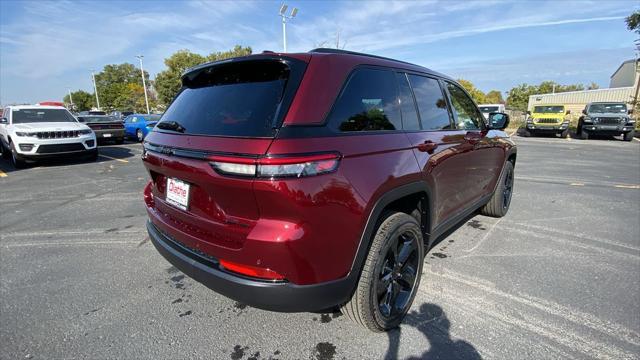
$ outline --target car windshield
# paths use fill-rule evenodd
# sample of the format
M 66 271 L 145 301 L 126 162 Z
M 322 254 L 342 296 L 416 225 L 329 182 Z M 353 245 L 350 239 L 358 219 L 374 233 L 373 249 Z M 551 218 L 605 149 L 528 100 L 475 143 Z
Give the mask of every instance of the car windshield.
M 536 113 L 563 113 L 564 111 L 564 107 L 562 106 L 535 106 L 533 112 Z
M 258 137 L 271 136 L 290 71 L 284 63 L 272 61 L 252 61 L 244 63 L 222 65 L 200 73 L 188 82 L 164 114 L 157 128 L 171 131 L 178 126 L 184 134 L 222 136 L 254 136 Z
M 590 104 L 588 112 L 591 113 L 626 113 L 627 111 L 626 105 L 621 103 L 613 103 L 609 104 Z
M 110 116 L 79 116 L 78 119 L 81 122 L 85 123 L 102 122 L 108 122 L 117 121 L 114 117 Z
M 76 119 L 65 109 L 22 109 L 18 110 L 13 110 L 12 115 L 12 121 L 14 124 L 29 123 L 56 122 L 76 122 Z
M 481 112 L 486 113 L 497 112 L 499 111 L 499 107 L 497 106 L 480 106 L 479 108 Z

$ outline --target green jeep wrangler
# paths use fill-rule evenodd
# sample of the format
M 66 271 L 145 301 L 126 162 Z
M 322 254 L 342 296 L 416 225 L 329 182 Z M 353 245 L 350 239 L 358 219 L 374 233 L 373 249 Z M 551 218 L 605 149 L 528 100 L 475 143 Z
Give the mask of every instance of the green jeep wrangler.
M 587 104 L 578 123 L 577 132 L 582 139 L 588 139 L 590 135 L 598 134 L 601 135 L 613 135 L 611 136 L 623 135 L 624 141 L 632 141 L 635 133 L 635 120 L 629 116 L 633 112 L 627 109 L 626 103 L 621 102 L 594 102 Z
M 527 119 L 524 134 L 524 136 L 529 136 L 537 134 L 548 133 L 559 134 L 561 138 L 566 138 L 569 134 L 569 126 L 570 120 L 568 116 L 570 114 L 570 110 L 565 110 L 565 106 L 560 104 L 547 104 L 543 105 L 535 105 L 532 112 L 528 111 L 529 116 Z

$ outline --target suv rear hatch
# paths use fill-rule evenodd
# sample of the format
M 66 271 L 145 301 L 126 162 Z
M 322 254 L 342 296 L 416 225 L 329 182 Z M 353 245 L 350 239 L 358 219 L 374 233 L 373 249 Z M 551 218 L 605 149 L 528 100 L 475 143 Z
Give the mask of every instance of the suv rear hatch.
M 203 65 L 189 71 L 182 76 L 183 87 L 144 143 L 144 162 L 151 176 L 153 200 L 146 202 L 158 219 L 175 230 L 171 235 L 186 246 L 211 254 L 207 249 L 214 245 L 232 249 L 239 249 L 260 216 L 253 190 L 253 177 L 222 175 L 212 167 L 213 159 L 236 158 L 251 160 L 265 154 L 274 138 L 292 101 L 306 68 L 306 57 L 284 57 L 273 54 L 252 56 Z

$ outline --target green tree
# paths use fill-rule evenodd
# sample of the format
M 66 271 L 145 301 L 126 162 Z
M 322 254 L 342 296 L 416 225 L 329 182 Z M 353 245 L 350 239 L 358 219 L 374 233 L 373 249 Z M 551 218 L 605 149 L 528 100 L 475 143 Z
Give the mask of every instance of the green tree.
M 626 24 L 628 30 L 638 32 L 636 33 L 640 34 L 640 10 L 636 10 L 631 14 L 627 17 L 625 19 Z
M 480 90 L 475 87 L 470 81 L 463 79 L 457 79 L 458 83 L 463 86 L 471 96 L 475 102 L 479 104 L 484 103 L 486 103 L 485 96 L 485 94 Z
M 500 91 L 496 90 L 491 90 L 486 94 L 485 99 L 486 103 L 495 104 L 504 104 L 504 100 Z
M 133 111 L 137 113 L 146 113 L 146 105 L 144 96 L 144 92 L 142 84 L 130 83 L 121 88 L 118 96 L 114 101 L 114 108 L 119 109 Z M 148 99 L 150 108 L 156 108 L 156 100 L 154 94 L 148 91 Z
M 115 64 L 106 65 L 101 72 L 95 75 L 97 89 L 101 107 L 106 111 L 119 110 L 133 110 L 126 108 L 121 108 L 118 106 L 122 101 L 116 103 L 118 99 L 126 94 L 139 97 L 131 100 L 134 102 L 140 102 L 140 98 L 144 104 L 144 92 L 137 93 L 129 91 L 128 85 L 133 84 L 138 84 L 142 87 L 141 73 L 140 69 L 129 63 Z M 153 84 L 149 80 L 149 75 L 145 70 L 145 81 L 150 88 Z
M 95 97 L 93 93 L 89 93 L 82 90 L 78 90 L 71 93 L 71 96 L 73 100 L 73 106 L 71 106 L 70 98 L 68 94 L 64 96 L 63 101 L 67 106 L 67 107 L 76 111 L 87 111 L 92 109 L 95 105 Z
M 597 83 L 593 82 L 591 82 L 591 83 L 587 88 L 587 90 L 594 90 L 599 89 L 599 85 Z
M 186 70 L 194 66 L 208 62 L 220 60 L 232 57 L 250 55 L 253 50 L 249 47 L 244 47 L 237 45 L 232 49 L 225 52 L 213 52 L 206 56 L 191 52 L 188 50 L 180 50 L 164 60 L 167 69 L 158 73 L 155 79 L 155 89 L 158 95 L 158 99 L 160 103 L 167 105 L 171 102 L 181 88 L 181 84 L 180 77 Z
M 526 111 L 528 104 L 529 96 L 533 95 L 538 93 L 538 87 L 524 83 L 519 85 L 518 85 L 507 92 L 507 98 L 506 103 L 508 108 L 514 110 Z

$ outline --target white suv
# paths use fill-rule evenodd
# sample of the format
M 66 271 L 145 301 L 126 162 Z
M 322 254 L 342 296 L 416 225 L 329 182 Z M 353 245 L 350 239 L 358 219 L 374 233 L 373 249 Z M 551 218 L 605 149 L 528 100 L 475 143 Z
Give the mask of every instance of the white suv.
M 18 168 L 24 166 L 27 160 L 35 160 L 47 157 L 54 157 L 67 154 L 72 155 L 84 155 L 94 159 L 98 156 L 95 133 L 87 126 L 78 122 L 76 118 L 64 107 L 57 106 L 22 105 L 5 107 L 0 122 L 0 144 L 3 156 L 10 157 L 14 166 Z

